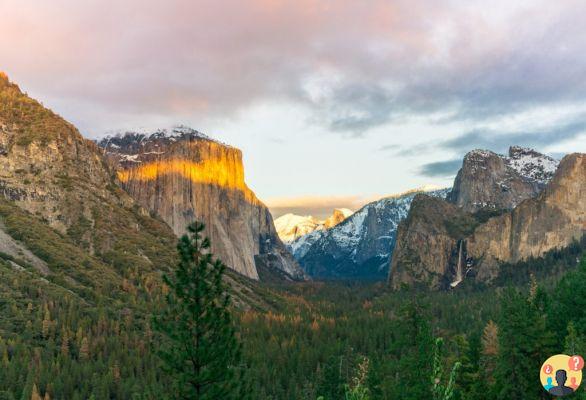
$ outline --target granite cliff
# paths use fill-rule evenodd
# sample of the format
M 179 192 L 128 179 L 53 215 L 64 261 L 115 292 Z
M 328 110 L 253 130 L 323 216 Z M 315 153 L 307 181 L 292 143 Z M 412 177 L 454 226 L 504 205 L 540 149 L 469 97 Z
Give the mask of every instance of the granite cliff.
M 580 240 L 586 231 L 586 167 L 584 154 L 570 154 L 559 163 L 534 151 L 513 147 L 507 157 L 484 151 L 473 151 L 467 155 L 447 201 L 419 196 L 414 200 L 409 216 L 399 225 L 389 279 L 392 287 L 411 286 L 422 286 L 438 289 L 454 287 L 467 277 L 489 283 L 497 277 L 501 263 L 513 263 L 544 255 L 547 251 L 567 247 L 572 241 Z
M 580 239 L 586 232 L 586 154 L 573 153 L 563 158 L 550 184 L 535 198 L 527 199 L 510 212 L 490 219 L 475 229 L 474 233 L 467 238 L 467 253 L 470 258 L 480 261 L 476 267 L 478 279 L 493 280 L 498 274 L 498 263 L 504 261 L 513 263 L 533 257 L 539 257 L 549 250 L 567 247 L 572 241 Z
M 500 209 L 512 209 L 525 199 L 535 197 L 544 187 L 553 175 L 557 167 L 558 162 L 552 158 L 530 149 L 512 146 L 507 157 L 490 151 L 482 150 L 475 150 L 470 152 L 464 157 L 463 164 L 457 175 L 451 192 L 447 199 L 469 213 L 485 208 Z
M 169 130 L 163 130 L 150 134 L 129 133 L 103 139 L 98 143 L 109 163 L 116 172 L 119 183 L 134 200 L 148 211 L 164 220 L 178 236 L 183 234 L 187 225 L 197 219 L 205 223 L 212 243 L 212 251 L 231 268 L 253 279 L 259 279 L 258 266 L 262 266 L 271 269 L 275 269 L 292 279 L 304 279 L 303 273 L 277 235 L 270 212 L 245 183 L 241 150 L 218 142 L 190 128 L 177 127 Z

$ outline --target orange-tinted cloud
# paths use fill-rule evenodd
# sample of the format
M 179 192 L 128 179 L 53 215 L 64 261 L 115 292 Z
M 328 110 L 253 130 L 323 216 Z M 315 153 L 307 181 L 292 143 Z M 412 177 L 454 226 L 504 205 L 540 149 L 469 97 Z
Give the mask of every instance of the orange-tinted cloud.
M 60 0 L 40 1 L 3 0 L 0 4 L 0 52 L 2 59 L 0 69 L 7 69 L 10 76 L 40 97 L 59 105 L 61 111 L 95 135 L 108 128 L 173 116 L 176 121 L 185 118 L 231 117 L 255 102 L 286 100 L 306 105 L 315 113 L 314 119 L 332 130 L 360 133 L 400 116 L 446 110 L 474 119 L 513 111 L 539 103 L 581 100 L 586 96 L 586 61 L 576 56 L 586 50 L 579 19 L 586 11 L 584 2 L 511 1 L 497 0 L 489 8 L 482 2 L 467 1 L 395 0 L 346 1 L 322 0 L 174 0 L 163 2 L 152 0 L 126 0 L 117 2 Z M 338 79 L 322 79 L 334 75 Z

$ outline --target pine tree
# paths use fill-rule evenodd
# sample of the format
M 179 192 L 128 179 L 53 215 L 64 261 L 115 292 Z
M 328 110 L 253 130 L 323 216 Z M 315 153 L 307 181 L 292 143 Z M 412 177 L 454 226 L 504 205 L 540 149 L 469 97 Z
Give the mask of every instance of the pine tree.
M 84 337 L 81 342 L 81 344 L 79 352 L 79 358 L 82 360 L 87 360 L 89 357 L 89 342 L 87 337 Z
M 68 357 L 69 353 L 69 339 L 67 330 L 64 327 L 62 331 L 61 342 L 61 353 L 64 357 Z
M 490 385 L 494 384 L 494 373 L 496 366 L 496 361 L 499 353 L 498 334 L 498 327 L 496 323 L 490 320 L 484 328 L 481 341 L 482 347 L 482 353 L 480 362 L 481 364 L 481 371 L 486 378 L 485 381 Z
M 553 351 L 553 335 L 547 331 L 545 324 L 545 317 L 541 311 L 530 299 L 525 298 L 519 291 L 510 289 L 505 294 L 502 300 L 498 334 L 499 352 L 495 374 L 496 378 L 497 399 L 502 400 L 521 398 L 549 398 L 539 385 L 535 385 L 534 378 L 542 363 Z
M 399 337 L 395 344 L 400 352 L 397 375 L 398 379 L 395 383 L 396 391 L 393 398 L 408 400 L 431 399 L 432 394 L 428 379 L 432 373 L 433 351 L 434 342 L 427 313 L 418 302 L 414 301 L 403 308 L 399 321 Z
M 30 400 L 43 400 L 40 395 L 37 388 L 36 384 L 34 384 L 33 387 L 32 391 L 31 398 Z
M 457 373 L 461 366 L 461 362 L 456 362 L 453 366 L 450 374 L 446 383 L 443 383 L 443 368 L 442 361 L 443 339 L 437 337 L 435 344 L 435 348 L 433 364 L 433 372 L 431 378 L 433 400 L 450 400 L 454 398 Z
M 203 238 L 204 224 L 197 222 L 188 227 L 188 233 L 181 238 L 178 245 L 180 262 L 173 276 L 163 278 L 170 290 L 166 297 L 166 305 L 159 317 L 154 317 L 154 327 L 162 334 L 164 341 L 159 351 L 159 356 L 163 360 L 165 369 L 170 375 L 174 385 L 173 398 L 179 398 L 201 400 L 208 399 L 229 399 L 237 397 L 238 385 L 236 374 L 241 352 L 240 345 L 236 337 L 230 311 L 231 301 L 223 282 L 225 266 L 220 260 L 214 260 L 209 250 L 210 242 L 208 238 Z

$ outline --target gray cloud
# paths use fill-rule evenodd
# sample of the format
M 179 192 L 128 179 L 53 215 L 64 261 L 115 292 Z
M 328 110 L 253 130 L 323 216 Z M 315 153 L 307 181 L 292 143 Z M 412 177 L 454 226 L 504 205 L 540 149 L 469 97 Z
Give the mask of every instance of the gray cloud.
M 368 2 L 335 2 L 335 6 L 327 0 L 269 1 L 206 0 L 190 1 L 129 0 L 114 3 L 65 0 L 33 2 L 6 0 L 1 2 L 0 49 L 4 69 L 31 93 L 59 106 L 58 111 L 78 122 L 94 131 L 131 122 L 157 121 L 165 117 L 177 120 L 205 118 L 232 118 L 256 102 L 291 101 L 307 106 L 314 117 L 332 131 L 360 136 L 372 128 L 403 118 L 435 112 L 451 112 L 451 120 L 481 121 L 497 116 L 510 114 L 540 106 L 586 101 L 586 57 L 586 37 L 581 30 L 586 3 L 575 0 L 556 2 L 541 0 L 529 3 L 496 0 L 490 10 L 480 1 L 373 0 Z M 316 93 L 308 89 L 308 82 L 316 82 Z M 320 79 L 323 74 L 333 79 Z
M 438 143 L 439 148 L 456 152 L 461 157 L 445 161 L 428 163 L 421 166 L 419 170 L 420 175 L 428 177 L 446 177 L 453 176 L 461 166 L 463 155 L 472 149 L 483 149 L 490 150 L 500 153 L 507 153 L 510 145 L 519 145 L 534 148 L 538 150 L 547 146 L 576 138 L 582 134 L 586 133 L 586 115 L 576 120 L 557 127 L 552 127 L 531 132 L 516 132 L 502 133 L 487 129 L 470 131 L 451 139 Z M 397 155 L 407 156 L 425 151 L 427 145 L 418 145 L 397 150 Z M 557 159 L 563 157 L 562 153 L 550 154 Z
M 579 120 L 570 122 L 560 126 L 545 128 L 530 132 L 514 132 L 502 133 L 488 129 L 469 131 L 459 136 L 439 143 L 439 147 L 446 149 L 453 150 L 459 153 L 463 153 L 476 148 L 486 149 L 501 153 L 506 152 L 510 145 L 518 145 L 539 149 L 568 140 L 573 139 L 586 132 L 586 116 L 581 116 Z
M 455 175 L 462 165 L 462 161 L 461 157 L 456 159 L 448 160 L 445 161 L 433 162 L 422 165 L 419 171 L 419 174 L 428 177 L 434 178 L 449 177 Z
M 379 146 L 379 151 L 387 152 L 390 151 L 394 152 L 398 150 L 401 146 L 398 144 L 390 144 L 388 145 L 384 145 L 380 147 Z

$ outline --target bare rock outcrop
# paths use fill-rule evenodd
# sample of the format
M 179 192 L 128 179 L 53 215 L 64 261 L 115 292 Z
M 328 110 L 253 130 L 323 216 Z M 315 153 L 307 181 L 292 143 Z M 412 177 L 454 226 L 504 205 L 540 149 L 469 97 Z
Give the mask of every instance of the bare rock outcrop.
M 533 150 L 514 146 L 509 149 L 508 157 L 490 151 L 482 150 L 475 150 L 468 153 L 464 158 L 462 167 L 457 174 L 452 191 L 448 196 L 448 200 L 464 210 L 470 212 L 474 212 L 484 208 L 511 210 L 523 200 L 534 197 L 542 190 L 553 175 L 557 167 L 557 161 Z

